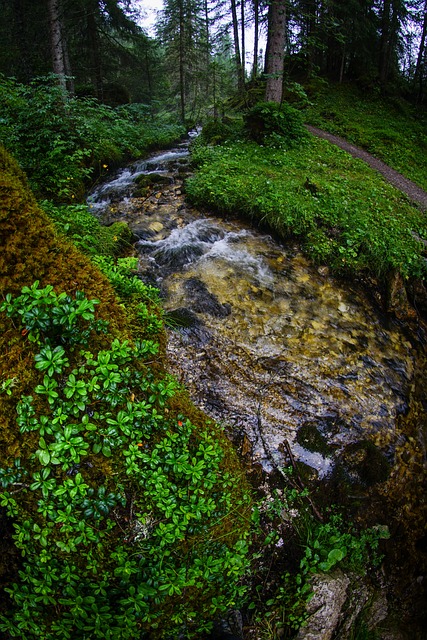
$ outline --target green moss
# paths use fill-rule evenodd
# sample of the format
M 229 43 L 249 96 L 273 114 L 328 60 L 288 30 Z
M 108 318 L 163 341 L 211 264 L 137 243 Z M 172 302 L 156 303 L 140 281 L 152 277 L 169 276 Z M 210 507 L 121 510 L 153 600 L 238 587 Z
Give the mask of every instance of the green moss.
M 141 319 L 141 303 L 133 289 L 126 308 L 97 267 L 56 231 L 27 188 L 25 177 L 13 161 L 2 151 L 0 171 L 0 289 L 5 306 L 0 315 L 0 417 L 0 480 L 5 488 L 2 504 L 15 527 L 14 541 L 17 560 L 22 550 L 25 580 L 5 574 L 0 582 L 7 578 L 11 596 L 0 615 L 0 629 L 21 638 L 42 637 L 48 640 L 98 638 L 130 639 L 149 632 L 151 638 L 176 637 L 184 628 L 188 637 L 204 637 L 214 617 L 233 604 L 242 592 L 239 581 L 246 568 L 246 542 L 251 504 L 250 495 L 235 452 L 221 430 L 197 409 L 164 369 L 164 337 L 160 316 L 147 333 L 147 319 L 154 318 L 152 310 Z M 81 303 L 77 325 L 71 324 Z M 105 332 L 97 320 L 109 322 Z M 38 597 L 39 584 L 43 584 L 43 598 Z

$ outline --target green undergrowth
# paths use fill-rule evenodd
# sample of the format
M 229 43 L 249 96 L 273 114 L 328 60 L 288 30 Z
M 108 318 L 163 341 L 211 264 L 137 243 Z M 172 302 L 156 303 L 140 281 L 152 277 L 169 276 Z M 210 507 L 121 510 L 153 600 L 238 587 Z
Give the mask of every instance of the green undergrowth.
M 247 541 L 252 499 L 236 455 L 221 429 L 190 403 L 187 393 L 165 369 L 163 322 L 156 291 L 139 281 L 134 258 L 113 260 L 111 256 L 86 257 L 57 231 L 36 203 L 17 164 L 0 147 L 0 354 L 0 450 L 1 522 L 5 530 L 0 553 L 0 629 L 6 638 L 43 638 L 49 640 L 96 638 L 119 640 L 139 638 L 205 637 L 215 618 L 239 603 L 245 590 L 242 581 L 248 565 Z
M 149 149 L 169 146 L 185 134 L 185 129 L 166 115 L 155 115 L 147 104 L 129 104 L 114 108 L 101 103 L 94 99 L 64 96 L 54 76 L 37 78 L 28 85 L 20 84 L 13 79 L 0 76 L 0 141 L 11 152 L 27 175 L 33 190 L 39 198 L 46 198 L 59 202 L 80 201 L 86 189 L 97 178 L 108 173 L 111 165 L 115 167 L 129 160 L 143 156 Z
M 343 137 L 347 140 L 363 148 L 382 160 L 427 191 L 427 115 L 425 108 L 412 105 L 401 98 L 388 99 L 375 95 L 371 92 L 359 90 L 353 86 L 328 84 L 310 96 L 311 104 L 304 110 L 304 116 L 307 123 Z
M 281 237 L 294 236 L 300 238 L 307 253 L 317 263 L 329 264 L 336 272 L 360 273 L 367 271 L 380 276 L 394 269 L 406 276 L 424 276 L 426 267 L 424 258 L 425 246 L 420 239 L 427 239 L 426 217 L 409 204 L 403 196 L 363 163 L 325 141 L 311 137 L 310 141 L 287 151 L 246 142 L 228 143 L 215 147 L 196 144 L 193 151 L 193 160 L 198 168 L 196 174 L 187 181 L 187 195 L 195 205 L 207 207 L 225 214 L 247 216 L 258 224 L 268 227 Z
M 59 231 L 72 241 L 75 246 L 85 254 L 91 256 L 117 256 L 131 248 L 132 233 L 125 222 L 115 222 L 109 226 L 103 226 L 90 210 L 86 204 L 55 205 L 52 201 L 43 200 L 40 205 L 57 227 Z
M 357 576 L 373 575 L 382 563 L 382 541 L 390 537 L 388 528 L 381 524 L 368 528 L 359 527 L 336 508 L 327 508 L 322 516 L 313 509 L 313 502 L 309 490 L 298 485 L 291 469 L 283 469 L 284 474 L 289 477 L 289 483 L 273 491 L 253 512 L 254 533 L 258 540 L 258 552 L 252 558 L 255 583 L 251 593 L 252 599 L 249 605 L 253 620 L 257 625 L 258 638 L 267 639 L 291 638 L 308 619 L 307 606 L 313 596 L 312 581 L 322 579 L 322 574 L 341 571 Z M 274 565 L 274 574 L 270 571 Z

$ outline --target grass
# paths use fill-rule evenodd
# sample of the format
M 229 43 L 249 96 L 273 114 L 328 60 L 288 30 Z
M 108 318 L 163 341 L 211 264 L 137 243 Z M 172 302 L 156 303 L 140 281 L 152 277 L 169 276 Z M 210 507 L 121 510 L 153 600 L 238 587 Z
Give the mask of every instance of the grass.
M 215 147 L 201 146 L 194 150 L 194 159 L 199 168 L 196 175 L 188 181 L 187 193 L 194 204 L 207 207 L 223 213 L 244 215 L 268 227 L 281 237 L 296 236 L 300 238 L 308 254 L 315 262 L 330 265 L 336 272 L 371 273 L 380 276 L 395 269 L 405 276 L 423 277 L 427 268 L 424 258 L 425 245 L 416 237 L 427 239 L 427 224 L 425 216 L 410 204 L 402 194 L 387 183 L 364 163 L 325 141 L 312 137 L 297 148 L 287 151 L 263 147 L 254 143 L 240 142 Z
M 343 137 L 347 140 L 363 148 L 385 162 L 427 191 L 427 114 L 425 109 L 415 107 L 401 98 L 386 99 L 346 85 L 326 85 L 310 98 L 312 104 L 305 109 L 305 119 L 307 123 Z

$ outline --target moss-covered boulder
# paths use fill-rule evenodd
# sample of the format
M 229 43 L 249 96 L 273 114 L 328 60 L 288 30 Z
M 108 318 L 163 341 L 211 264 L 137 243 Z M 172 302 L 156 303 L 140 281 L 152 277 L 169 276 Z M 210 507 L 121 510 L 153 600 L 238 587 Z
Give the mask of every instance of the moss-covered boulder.
M 246 567 L 246 540 L 250 497 L 235 454 L 221 430 L 194 407 L 164 365 L 160 324 L 149 321 L 150 308 L 142 312 L 141 300 L 124 307 L 109 283 L 91 261 L 60 236 L 35 201 L 18 166 L 4 151 L 0 151 L 0 301 L 0 482 L 3 488 L 0 518 L 7 532 L 1 556 L 9 558 L 9 569 L 0 564 L 0 629 L 7 637 L 56 639 L 108 638 L 122 640 L 134 638 L 203 637 L 215 617 L 235 603 L 243 591 L 240 581 Z

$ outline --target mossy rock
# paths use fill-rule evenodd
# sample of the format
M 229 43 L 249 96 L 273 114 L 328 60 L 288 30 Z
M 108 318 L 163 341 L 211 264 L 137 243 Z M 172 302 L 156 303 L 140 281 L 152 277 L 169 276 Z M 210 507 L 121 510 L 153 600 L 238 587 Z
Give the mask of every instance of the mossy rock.
M 147 187 L 155 185 L 168 185 L 172 182 L 168 175 L 157 173 L 151 173 L 149 174 L 142 174 L 136 177 L 135 182 L 139 188 Z
M 246 542 L 251 506 L 250 494 L 235 452 L 223 432 L 190 402 L 188 395 L 165 371 L 165 351 L 148 341 L 138 315 L 142 311 L 136 300 L 125 307 L 107 280 L 89 259 L 58 233 L 29 190 L 25 176 L 4 150 L 0 150 L 0 281 L 1 301 L 10 293 L 9 305 L 31 288 L 35 297 L 56 299 L 53 309 L 69 315 L 79 290 L 87 300 L 96 299 L 95 319 L 109 322 L 105 332 L 97 331 L 91 315 L 82 320 L 88 339 L 85 344 L 81 330 L 70 333 L 78 342 L 67 342 L 59 332 L 57 354 L 65 361 L 59 368 L 37 369 L 34 364 L 48 357 L 49 327 L 35 335 L 12 311 L 0 311 L 0 384 L 13 378 L 10 394 L 0 393 L 0 472 L 5 483 L 4 493 L 9 501 L 7 524 L 15 526 L 15 560 L 8 563 L 11 568 L 22 563 L 26 575 L 0 575 L 0 589 L 11 588 L 11 598 L 3 591 L 0 607 L 8 622 L 6 630 L 16 638 L 42 637 L 51 640 L 116 637 L 125 640 L 141 637 L 160 638 L 178 637 L 183 631 L 190 637 L 205 637 L 209 621 L 233 605 L 246 567 Z M 78 437 L 83 452 L 70 458 L 73 464 L 54 462 L 54 443 L 71 444 L 70 437 Z M 87 399 L 79 403 L 67 391 L 77 380 L 86 390 Z M 127 237 L 126 226 L 120 225 L 107 229 L 112 238 Z M 42 390 L 53 381 L 57 389 L 48 401 Z M 99 376 L 108 376 L 110 370 L 115 378 L 97 390 Z M 72 488 L 79 482 L 85 484 L 80 499 Z M 149 357 L 136 357 L 144 348 L 154 349 Z M 11 544 L 2 549 L 2 557 L 11 557 Z M 37 585 L 43 583 L 44 599 L 38 597 Z M 53 420 L 66 414 L 65 426 Z M 134 434 L 149 427 L 148 436 Z M 48 483 L 42 492 L 37 479 Z M 127 464 L 133 454 L 136 467 Z M 116 428 L 125 417 L 124 430 Z M 183 457 L 172 462 L 173 454 Z M 133 416 L 128 427 L 126 415 Z M 122 353 L 128 354 L 121 365 Z
M 98 244 L 100 249 L 98 253 L 102 255 L 111 256 L 118 256 L 120 255 L 132 246 L 133 234 L 127 223 L 123 222 L 114 222 L 113 224 L 107 227 L 101 226 L 97 235 Z

